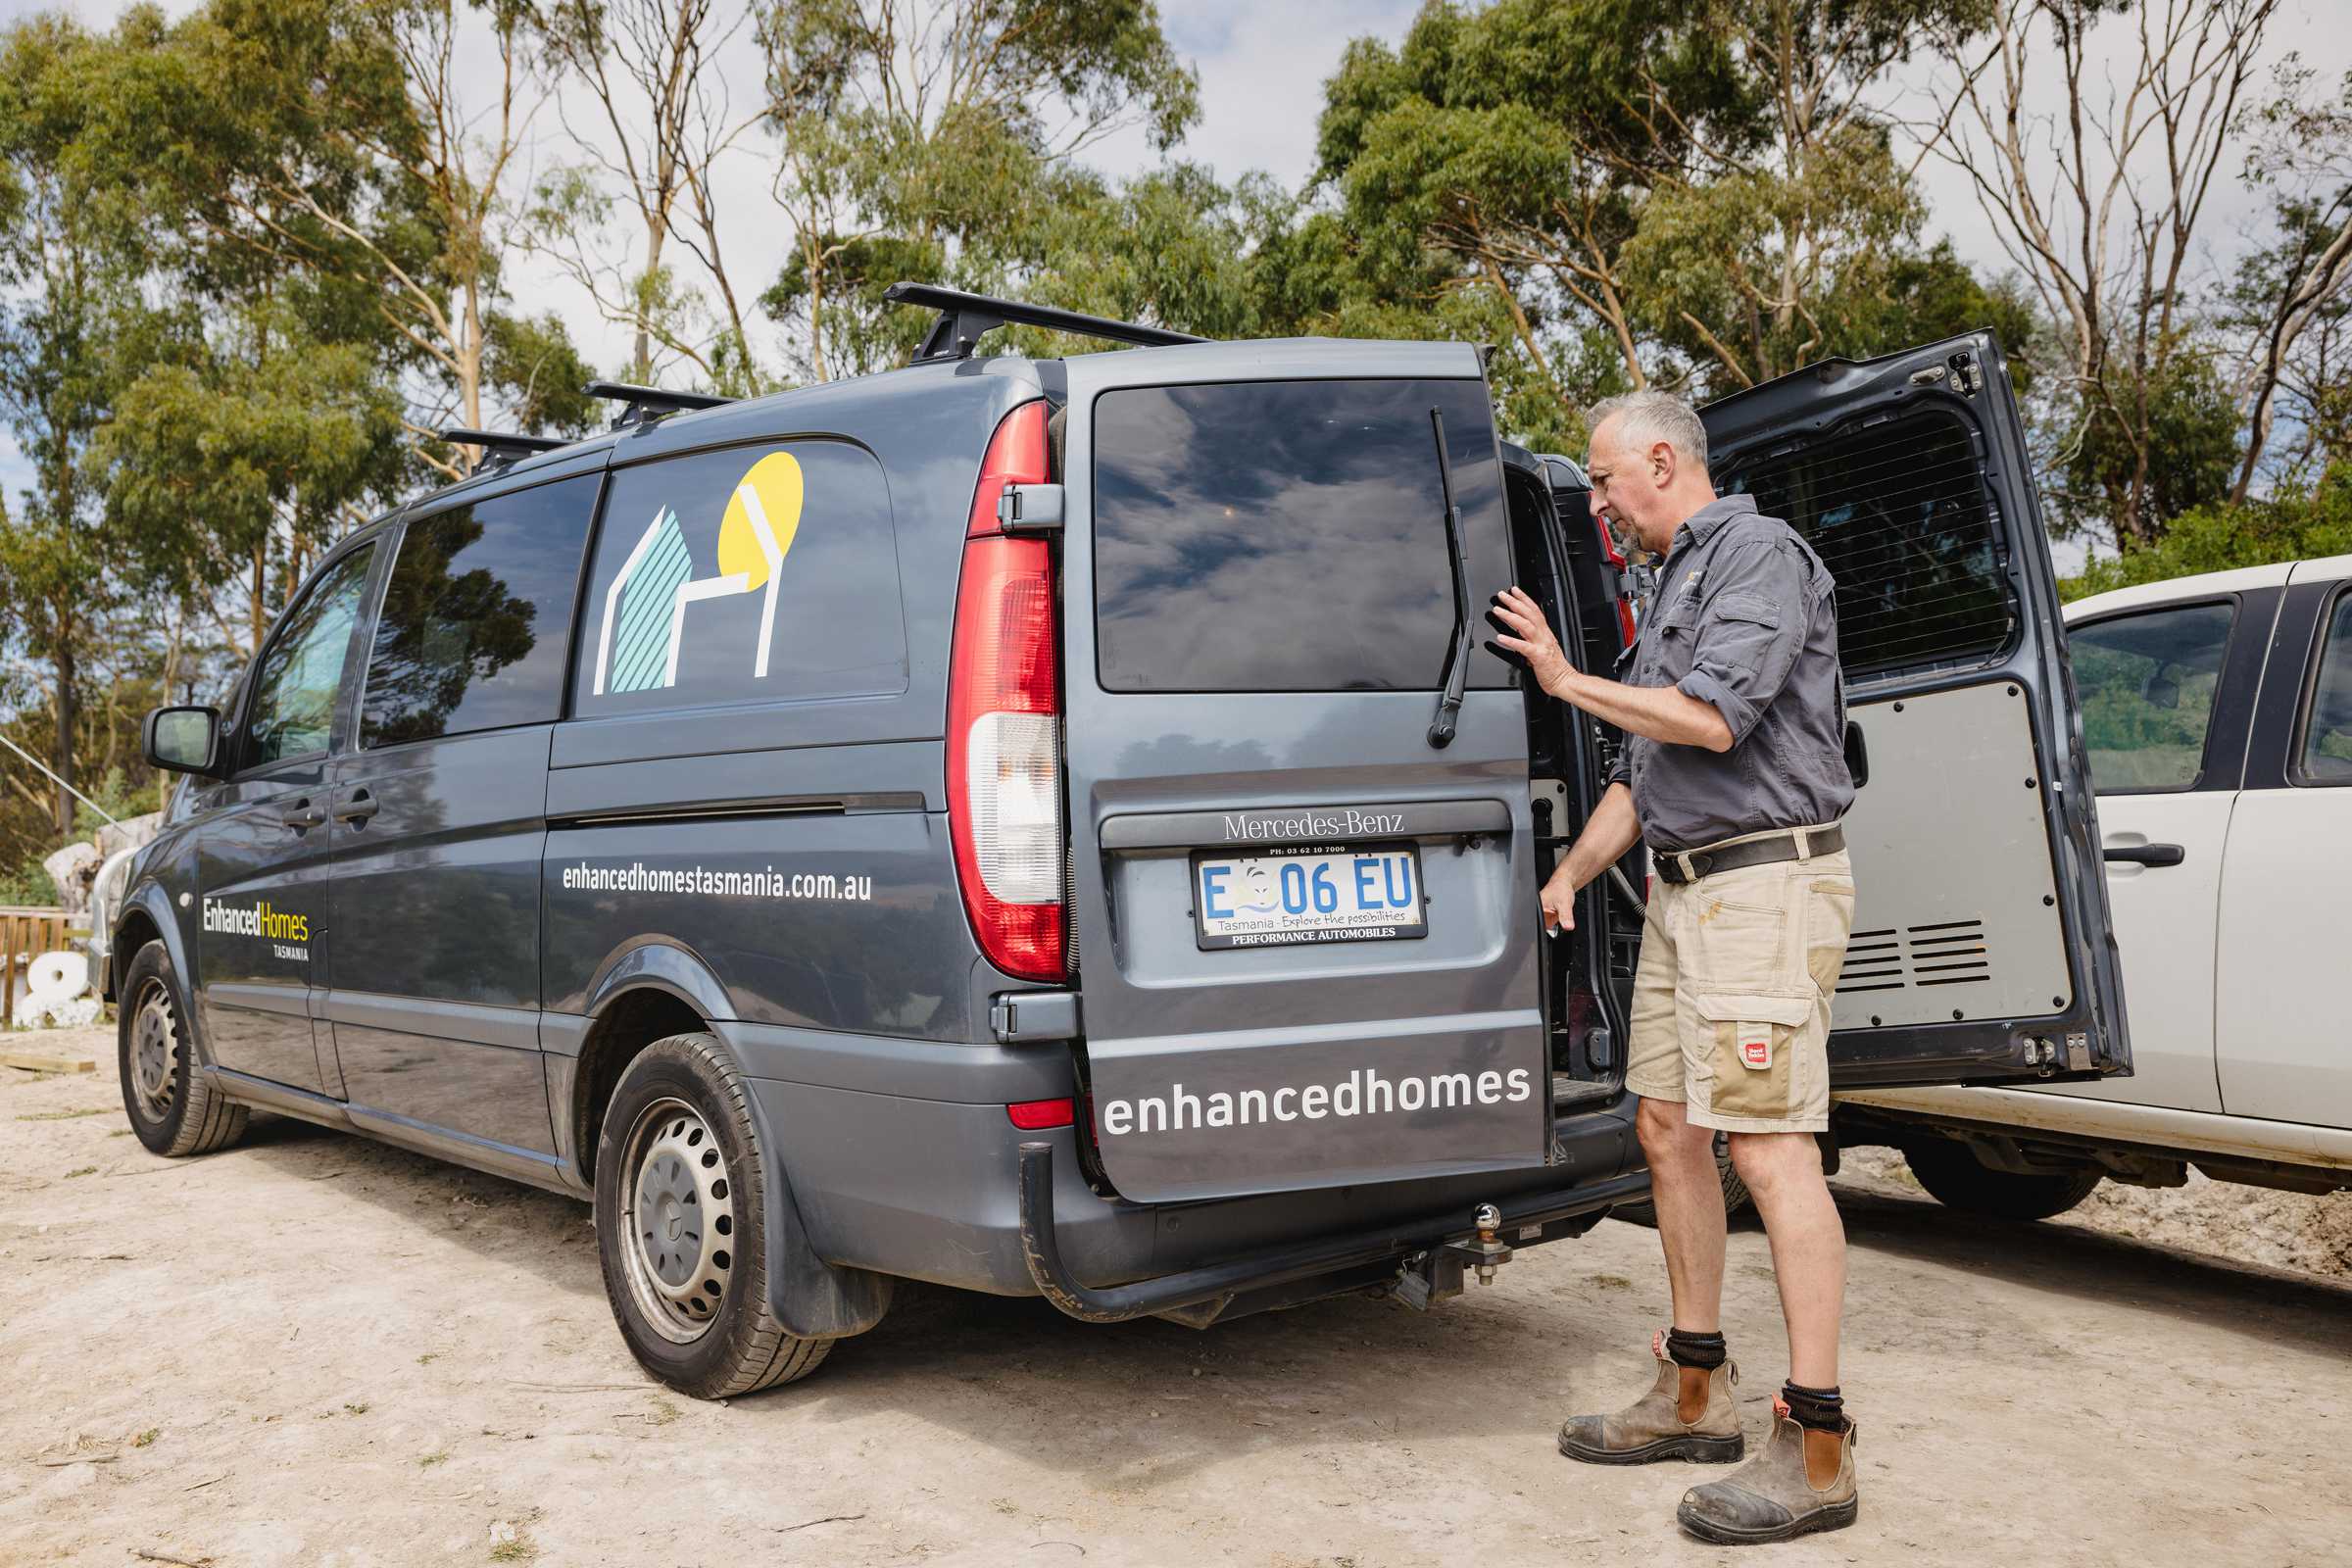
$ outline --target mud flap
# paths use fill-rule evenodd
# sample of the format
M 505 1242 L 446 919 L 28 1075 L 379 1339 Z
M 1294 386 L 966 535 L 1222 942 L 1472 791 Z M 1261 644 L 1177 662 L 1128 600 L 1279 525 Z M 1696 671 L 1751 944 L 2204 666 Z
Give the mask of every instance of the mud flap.
M 813 1339 L 843 1338 L 860 1334 L 878 1325 L 893 1301 L 895 1282 L 891 1276 L 829 1263 L 814 1251 L 778 1152 L 781 1147 L 758 1096 L 746 1097 L 760 1139 L 766 1185 L 766 1267 L 771 1307 L 783 1329 L 796 1337 Z

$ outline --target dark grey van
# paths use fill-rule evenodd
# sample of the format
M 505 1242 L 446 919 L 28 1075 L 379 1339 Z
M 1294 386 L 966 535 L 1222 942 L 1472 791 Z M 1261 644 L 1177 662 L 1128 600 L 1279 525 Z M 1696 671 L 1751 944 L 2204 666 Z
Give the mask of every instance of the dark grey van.
M 1615 737 L 1534 696 L 1473 638 L 1494 590 L 1526 584 L 1593 665 L 1625 646 L 1637 608 L 1573 465 L 1498 442 L 1479 354 L 1467 345 L 1309 340 L 1221 343 L 904 286 L 943 316 L 912 368 L 737 404 L 638 392 L 615 431 L 543 452 L 498 441 L 484 472 L 370 523 L 323 557 L 221 709 L 161 709 L 147 723 L 148 757 L 190 777 L 132 875 L 112 943 L 125 1109 L 146 1147 L 175 1156 L 223 1148 L 255 1107 L 347 1129 L 593 1200 L 607 1289 L 624 1339 L 653 1374 L 690 1394 L 723 1396 L 797 1378 L 884 1314 L 899 1277 L 1048 1299 L 1095 1322 L 1157 1313 L 1193 1325 L 1366 1289 L 1425 1307 L 1526 1246 L 1576 1235 L 1647 1190 L 1620 1081 L 1644 870 L 1637 856 L 1589 893 L 1572 936 L 1544 939 L 1536 888 L 1598 793 Z M 2126 1068 L 2121 1001 L 2051 569 L 1998 349 L 1979 335 L 1879 363 L 1825 365 L 1710 409 L 1720 477 L 1798 524 L 1839 577 L 1862 794 L 1848 826 L 1862 900 L 1832 1049 L 1841 1086 L 2082 1077 Z M 1142 344 L 1064 360 L 973 356 L 976 339 L 1011 319 Z

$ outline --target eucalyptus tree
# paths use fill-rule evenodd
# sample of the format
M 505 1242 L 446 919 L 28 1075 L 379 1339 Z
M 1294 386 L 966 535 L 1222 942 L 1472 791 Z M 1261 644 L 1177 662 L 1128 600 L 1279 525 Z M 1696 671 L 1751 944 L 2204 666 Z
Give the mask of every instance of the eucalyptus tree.
M 1099 201 L 1105 187 L 1085 177 L 1079 156 L 1116 128 L 1141 122 L 1154 148 L 1170 148 L 1198 115 L 1197 78 L 1167 40 L 1152 0 L 772 0 L 759 12 L 759 34 L 767 59 L 768 127 L 778 148 L 773 193 L 788 227 L 789 259 L 760 305 L 789 330 L 791 369 L 815 380 L 902 362 L 922 330 L 914 313 L 886 310 L 879 293 L 900 276 L 1004 290 L 1036 274 L 1072 201 Z

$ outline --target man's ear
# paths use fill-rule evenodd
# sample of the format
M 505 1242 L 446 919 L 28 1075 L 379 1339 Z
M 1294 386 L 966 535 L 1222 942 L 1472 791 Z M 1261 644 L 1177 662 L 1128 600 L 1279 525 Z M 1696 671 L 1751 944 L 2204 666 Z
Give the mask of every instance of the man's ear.
M 1659 489 L 1669 488 L 1674 484 L 1678 469 L 1678 454 L 1672 444 L 1663 440 L 1652 443 L 1650 456 L 1656 483 Z

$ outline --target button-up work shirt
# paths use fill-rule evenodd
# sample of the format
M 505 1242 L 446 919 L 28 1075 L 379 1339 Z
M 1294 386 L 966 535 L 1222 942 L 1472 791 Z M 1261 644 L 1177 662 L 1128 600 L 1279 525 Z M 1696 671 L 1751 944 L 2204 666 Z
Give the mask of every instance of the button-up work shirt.
M 1629 735 L 1610 781 L 1629 783 L 1644 839 L 1653 850 L 1689 850 L 1753 832 L 1836 822 L 1850 806 L 1854 791 L 1843 754 L 1845 715 L 1839 664 L 1834 581 L 1821 561 L 1786 522 L 1760 514 L 1751 496 L 1730 494 L 1698 510 L 1678 530 L 1659 576 L 1659 588 L 1633 648 L 1620 661 L 1620 678 L 1637 687 L 1672 686 L 1717 709 L 1736 741 L 1727 753 Z

